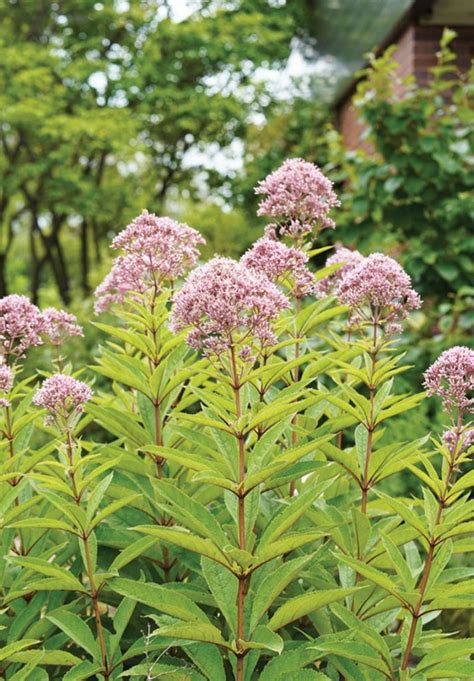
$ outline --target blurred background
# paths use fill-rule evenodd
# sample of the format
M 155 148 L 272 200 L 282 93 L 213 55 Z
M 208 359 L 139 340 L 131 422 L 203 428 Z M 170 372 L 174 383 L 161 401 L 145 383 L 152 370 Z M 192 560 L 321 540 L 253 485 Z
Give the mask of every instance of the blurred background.
M 0 0 L 0 295 L 13 292 L 28 294 L 37 304 L 70 306 L 82 318 L 91 317 L 90 296 L 110 267 L 110 239 L 144 208 L 183 220 L 201 231 L 207 239 L 206 256 L 219 253 L 238 257 L 265 227 L 256 214 L 255 184 L 287 158 L 299 156 L 318 164 L 334 182 L 343 204 L 335 215 L 337 231 L 323 234 L 323 243 L 339 242 L 367 253 L 378 249 L 401 259 L 426 302 L 423 311 L 413 317 L 409 347 L 427 355 L 456 342 L 465 342 L 472 328 L 474 232 L 472 62 L 474 51 L 474 3 L 470 0 L 64 0 Z

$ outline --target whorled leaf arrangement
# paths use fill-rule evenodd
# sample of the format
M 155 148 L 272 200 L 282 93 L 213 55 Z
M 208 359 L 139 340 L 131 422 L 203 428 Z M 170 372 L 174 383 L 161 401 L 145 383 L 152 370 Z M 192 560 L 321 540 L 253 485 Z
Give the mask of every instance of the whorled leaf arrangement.
M 396 393 L 397 375 L 407 370 L 395 338 L 408 314 L 422 303 L 399 263 L 379 253 L 366 257 L 341 248 L 317 274 L 308 269 L 309 258 L 326 249 L 312 249 L 314 233 L 333 224 L 328 211 L 338 204 L 330 183 L 312 164 L 290 160 L 257 188 L 264 196 L 260 212 L 275 221 L 240 262 L 218 257 L 196 268 L 201 235 L 185 225 L 145 212 L 114 239 L 114 247 L 124 249 L 97 293 L 97 312 L 109 311 L 109 323 L 95 322 L 108 340 L 98 353 L 94 370 L 98 378 L 94 391 L 60 354 L 68 337 L 83 333 L 73 317 L 57 310 L 41 312 L 24 298 L 12 295 L 0 301 L 2 445 L 0 523 L 3 560 L 1 564 L 0 675 L 6 679 L 168 679 L 174 681 L 428 680 L 473 678 L 472 642 L 440 628 L 443 610 L 472 607 L 472 571 L 461 558 L 473 550 L 474 502 L 468 498 L 474 475 L 468 468 L 474 437 L 469 421 L 474 383 L 474 352 L 462 347 L 446 351 L 424 376 L 428 394 L 441 396 L 450 421 L 441 437 L 394 441 L 387 436 L 386 421 L 416 407 L 425 396 Z M 43 341 L 55 347 L 54 372 L 37 387 L 34 376 L 25 376 L 21 357 Z M 420 492 L 411 498 L 395 498 L 384 493 L 384 480 L 410 471 Z

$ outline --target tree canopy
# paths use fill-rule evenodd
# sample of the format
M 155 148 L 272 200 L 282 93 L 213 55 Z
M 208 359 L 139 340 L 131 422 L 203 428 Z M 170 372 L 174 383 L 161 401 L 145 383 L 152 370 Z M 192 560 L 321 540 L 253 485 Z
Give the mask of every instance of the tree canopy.
M 190 15 L 177 22 L 169 3 L 152 0 L 133 2 L 70 0 L 56 2 L 11 0 L 0 8 L 0 42 L 2 53 L 0 68 L 0 229 L 0 296 L 8 291 L 10 279 L 18 274 L 18 260 L 13 273 L 10 254 L 19 251 L 32 298 L 37 301 L 42 283 L 52 276 L 63 303 L 69 303 L 73 286 L 80 285 L 85 296 L 90 292 L 92 262 L 100 266 L 102 243 L 143 207 L 160 212 L 168 199 L 195 197 L 206 186 L 220 184 L 227 169 L 213 166 L 208 161 L 244 137 L 254 115 L 270 112 L 274 100 L 271 91 L 257 71 L 283 65 L 288 58 L 298 24 L 299 2 L 295 8 L 266 0 L 241 0 L 231 3 L 201 0 L 192 4 Z

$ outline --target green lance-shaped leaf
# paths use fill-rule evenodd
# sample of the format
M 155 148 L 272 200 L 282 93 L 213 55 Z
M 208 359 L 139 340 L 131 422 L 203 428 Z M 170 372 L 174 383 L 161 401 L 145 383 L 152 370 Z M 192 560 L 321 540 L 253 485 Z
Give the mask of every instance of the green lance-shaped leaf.
M 382 502 L 381 505 L 382 508 L 387 508 L 392 512 L 397 513 L 407 524 L 415 529 L 419 534 L 429 540 L 429 533 L 422 520 L 413 510 L 409 508 L 407 504 L 402 502 L 401 500 L 390 497 L 380 492 L 377 493 Z
M 377 653 L 371 646 L 365 643 L 345 640 L 343 641 L 336 641 L 325 641 L 318 643 L 314 646 L 314 650 L 325 655 L 335 655 L 339 657 L 343 657 L 347 659 L 383 673 L 387 678 L 391 679 L 391 669 L 387 664 Z
M 406 593 L 399 590 L 391 578 L 375 568 L 364 563 L 363 562 L 341 554 L 337 554 L 337 560 L 341 561 L 353 569 L 359 574 L 391 594 L 404 605 L 411 603 L 416 596 L 416 593 Z
M 27 650 L 15 653 L 7 658 L 10 662 L 16 662 L 24 664 L 28 664 L 33 662 L 37 665 L 50 665 L 71 667 L 80 663 L 81 659 L 67 651 L 59 650 L 48 650 L 35 648 L 34 650 Z
M 259 649 L 270 650 L 279 654 L 283 651 L 284 645 L 283 639 L 277 634 L 266 626 L 260 624 L 255 630 L 250 641 L 245 640 L 241 641 L 240 640 L 241 646 L 244 650 Z
M 290 599 L 279 608 L 275 612 L 268 623 L 268 627 L 272 630 L 275 631 L 300 618 L 305 616 L 314 611 L 331 603 L 342 599 L 355 593 L 359 587 L 341 588 L 315 592 L 306 593 Z
M 8 560 L 12 563 L 19 565 L 32 571 L 61 581 L 61 584 L 67 584 L 69 590 L 83 592 L 86 590 L 83 584 L 68 570 L 53 564 L 46 560 L 38 558 L 18 556 L 10 556 Z
M 119 648 L 122 637 L 136 607 L 136 601 L 127 597 L 126 596 L 121 602 L 115 612 L 113 619 L 113 625 L 115 633 L 110 638 L 109 650 L 112 659 Z
M 111 473 L 99 482 L 90 494 L 87 501 L 87 511 L 86 509 L 88 523 L 91 523 L 93 517 L 104 498 L 107 490 L 113 478 L 113 473 Z
M 352 612 L 338 603 L 331 604 L 331 610 L 347 627 L 353 631 L 356 640 L 362 639 L 364 641 L 380 654 L 387 664 L 388 669 L 391 669 L 392 663 L 390 650 L 383 636 L 376 631 L 372 626 L 362 621 Z
M 259 583 L 253 599 L 249 627 L 251 633 L 277 598 L 288 585 L 301 574 L 302 570 L 313 560 L 314 554 L 290 560 L 280 564 Z
M 82 649 L 88 653 L 92 658 L 97 659 L 99 652 L 98 645 L 90 629 L 87 625 L 78 615 L 63 609 L 64 610 L 56 610 L 46 615 L 47 619 L 54 624 Z
M 268 480 L 273 475 L 285 470 L 304 457 L 317 451 L 318 447 L 323 443 L 330 439 L 333 435 L 329 434 L 308 443 L 293 448 L 287 449 L 281 456 L 276 456 L 270 464 L 262 468 L 258 471 L 246 477 L 245 482 L 244 489 L 248 490 L 252 489 L 259 484 Z
M 223 553 L 211 540 L 198 537 L 195 536 L 185 528 L 175 527 L 138 526 L 133 529 L 139 532 L 150 535 L 179 547 L 200 554 L 198 555 L 206 556 L 228 567 L 228 564 Z
M 459 640 L 453 640 L 445 642 L 437 643 L 435 648 L 428 653 L 423 658 L 418 664 L 416 668 L 417 673 L 423 671 L 442 662 L 447 662 L 451 660 L 458 660 L 463 657 L 469 658 L 474 648 L 474 638 L 467 638 Z
M 187 622 L 209 624 L 209 620 L 203 611 L 190 599 L 181 593 L 171 587 L 167 587 L 149 583 L 139 582 L 129 579 L 116 578 L 110 581 L 109 585 L 112 590 L 127 598 L 134 600 L 154 609 Z
M 84 661 L 74 667 L 65 674 L 62 681 L 84 681 L 95 678 L 97 674 L 99 674 L 102 669 L 102 665 L 89 662 L 90 661 Z
M 316 530 L 314 531 L 305 531 L 289 533 L 273 542 L 265 545 L 262 549 L 259 548 L 254 558 L 253 565 L 254 569 L 280 556 L 300 548 L 305 545 L 317 541 L 328 534 Z
M 388 535 L 382 535 L 382 542 L 385 549 L 396 572 L 400 578 L 403 584 L 405 589 L 409 591 L 414 589 L 415 581 L 408 564 L 396 544 L 392 541 Z
M 41 642 L 38 640 L 28 639 L 24 639 L 7 645 L 2 647 L 0 650 L 0 661 L 6 660 L 10 658 L 13 654 L 23 650 L 31 647 Z
M 232 634 L 236 637 L 237 613 L 237 609 L 236 605 L 237 599 L 237 588 L 238 584 L 236 578 L 226 568 L 207 558 L 203 557 L 201 560 L 201 565 L 204 577 L 220 611 L 222 612 Z
M 340 409 L 343 412 L 348 414 L 356 419 L 360 423 L 364 423 L 366 419 L 363 411 L 359 407 L 355 407 L 345 400 L 330 393 L 325 393 L 324 398 L 329 402 Z
M 146 355 L 149 351 L 148 345 L 144 339 L 144 337 L 137 333 L 133 333 L 121 327 L 104 324 L 102 323 L 92 322 L 92 324 L 104 332 L 108 335 L 119 339 L 139 350 Z
M 110 566 L 109 571 L 120 570 L 138 557 L 144 554 L 152 548 L 158 541 L 158 539 L 151 537 L 142 537 L 129 545 L 118 554 Z
M 206 623 L 198 622 L 190 624 L 188 623 L 170 625 L 161 627 L 153 632 L 155 634 L 161 637 L 165 637 L 173 639 L 200 642 L 213 644 L 228 649 L 232 649 L 230 644 L 226 642 L 218 628 L 213 625 L 210 622 Z
M 264 424 L 268 427 L 290 414 L 300 413 L 322 399 L 320 394 L 297 401 L 289 402 L 286 400 L 281 403 L 273 403 L 262 408 L 249 422 L 247 430 L 249 432 L 260 425 Z
M 474 661 L 468 660 L 450 660 L 438 663 L 438 664 L 423 671 L 420 676 L 413 677 L 415 680 L 420 679 L 433 679 L 438 681 L 441 679 L 453 679 L 456 681 L 463 679 L 470 681 L 474 678 Z
M 286 650 L 279 656 L 272 659 L 267 663 L 260 676 L 258 681 L 314 681 L 325 681 L 330 678 L 321 673 L 307 669 L 302 669 L 306 666 L 311 664 L 315 659 L 315 654 L 308 643 L 298 643 L 295 649 L 290 650 Z M 314 675 L 305 677 L 306 671 Z
M 34 525 L 31 519 L 27 519 L 19 520 L 8 525 L 7 527 L 22 529 L 20 528 L 35 529 L 57 529 L 73 534 L 78 535 L 78 531 L 74 529 L 71 525 L 63 521 L 58 520 L 54 518 L 42 517 L 34 517 Z
M 117 511 L 127 506 L 132 504 L 132 502 L 142 497 L 140 494 L 132 494 L 122 498 L 110 503 L 101 511 L 95 516 L 88 526 L 87 529 L 88 532 L 96 527 L 108 517 Z
M 195 665 L 202 673 L 208 681 L 226 681 L 226 675 L 222 656 L 219 650 L 213 645 L 209 645 L 202 643 L 197 643 L 199 644 L 186 646 L 185 651 Z
M 119 355 L 114 355 L 111 351 L 104 350 L 99 364 L 92 367 L 99 374 L 137 390 L 151 399 L 153 399 L 153 395 L 146 376 L 143 370 L 144 366 L 141 361 L 127 356 L 123 354 Z
M 316 488 L 307 491 L 297 496 L 275 516 L 265 529 L 258 545 L 258 552 L 262 551 L 265 547 L 274 542 L 300 519 L 311 506 L 323 490 Z
M 382 410 L 378 415 L 375 422 L 378 424 L 391 417 L 405 412 L 416 407 L 426 396 L 426 392 L 421 392 L 421 393 L 400 399 L 394 405 Z
M 360 479 L 360 473 L 356 457 L 351 452 L 343 451 L 331 443 L 329 442 L 325 442 L 320 445 L 321 452 L 330 460 L 334 461 L 348 472 L 354 480 L 359 481 Z
M 88 413 L 92 414 L 101 425 L 109 432 L 117 437 L 124 438 L 128 441 L 132 441 L 136 446 L 141 447 L 145 446 L 149 441 L 149 437 L 146 431 L 131 414 L 127 414 L 127 418 L 124 418 L 124 412 L 110 405 L 104 407 L 94 404 L 88 404 L 87 409 Z
M 153 483 L 159 500 L 165 502 L 166 510 L 169 510 L 172 516 L 181 523 L 198 534 L 213 541 L 218 546 L 223 546 L 229 543 L 229 541 L 218 522 L 207 508 L 188 495 L 174 484 L 170 482 L 162 480 L 158 480 Z
M 151 445 L 152 446 L 143 447 L 142 450 L 175 463 L 193 471 L 217 475 L 216 471 L 227 476 L 229 472 L 225 462 L 221 463 L 214 460 L 210 460 L 185 451 L 173 448 L 161 446 Z

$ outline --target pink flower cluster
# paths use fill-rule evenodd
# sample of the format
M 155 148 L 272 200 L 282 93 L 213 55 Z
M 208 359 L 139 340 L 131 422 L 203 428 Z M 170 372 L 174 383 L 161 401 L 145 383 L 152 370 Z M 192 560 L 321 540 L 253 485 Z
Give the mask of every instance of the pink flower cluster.
M 400 321 L 407 317 L 409 311 L 420 308 L 422 302 L 420 297 L 411 287 L 411 278 L 394 259 L 379 253 L 374 253 L 364 259 L 344 276 L 337 287 L 336 293 L 340 302 L 349 306 L 351 310 L 351 317 L 353 321 L 375 323 L 383 326 L 387 336 L 401 331 Z
M 333 265 L 340 264 L 341 266 L 331 274 L 318 281 L 316 285 L 316 290 L 318 297 L 324 297 L 332 293 L 336 292 L 338 285 L 346 275 L 364 260 L 364 256 L 359 251 L 350 249 L 343 247 L 339 247 L 326 261 L 325 266 L 329 267 Z
M 14 377 L 13 371 L 6 365 L 2 364 L 4 365 L 0 365 L 0 393 L 7 394 L 9 393 L 13 385 Z M 10 403 L 8 399 L 3 396 L 0 400 L 0 407 L 9 407 Z
M 100 285 L 96 288 L 95 293 L 96 301 L 94 307 L 95 314 L 101 314 L 115 304 L 123 304 L 128 295 L 144 294 L 149 288 L 151 283 L 147 277 L 148 269 L 144 261 L 139 257 L 128 255 L 126 256 L 120 256 L 114 260 L 111 270 Z
M 177 332 L 189 326 L 193 327 L 187 337 L 187 343 L 193 348 L 204 351 L 206 355 L 214 354 L 219 355 L 238 343 L 243 346 L 240 355 L 243 360 L 251 360 L 250 345 L 257 340 L 261 346 L 274 344 L 276 340 L 271 327 L 272 322 L 279 316 L 280 312 L 289 306 L 289 301 L 266 276 L 228 258 L 216 257 L 191 272 L 182 288 L 174 297 L 171 315 L 170 328 L 173 332 Z
M 78 325 L 76 316 L 65 311 L 52 308 L 48 308 L 43 311 L 42 315 L 44 320 L 44 333 L 48 341 L 54 345 L 61 345 L 68 337 L 83 336 L 83 332 L 82 327 Z
M 0 353 L 6 356 L 11 354 L 22 358 L 28 348 L 42 344 L 41 334 L 45 331 L 45 321 L 38 308 L 30 302 L 28 298 L 20 295 L 12 294 L 0 299 Z
M 311 294 L 314 290 L 315 281 L 314 276 L 307 267 L 308 255 L 302 250 L 295 248 L 291 248 L 280 242 L 263 236 L 243 255 L 240 261 L 243 266 L 264 274 L 273 282 L 286 284 L 296 297 L 301 297 Z
M 452 430 L 448 430 L 443 434 L 442 438 L 451 453 L 453 453 L 458 446 L 458 454 L 470 448 L 474 443 L 474 429 L 469 428 L 459 434 Z
M 335 228 L 335 223 L 329 216 L 331 209 L 341 205 L 333 189 L 332 182 L 324 175 L 316 165 L 298 158 L 285 161 L 282 166 L 272 173 L 259 183 L 255 189 L 256 195 L 265 195 L 259 205 L 258 216 L 267 216 L 276 220 L 276 224 L 270 225 L 266 233 L 270 236 L 287 236 L 293 239 L 298 240 L 315 228 L 320 229 L 328 227 Z
M 58 427 L 63 428 L 71 425 L 77 415 L 83 411 L 84 405 L 92 396 L 92 392 L 88 385 L 70 376 L 63 374 L 55 374 L 43 382 L 42 387 L 38 390 L 33 399 L 34 404 L 49 411 L 48 423 L 54 422 Z
M 474 351 L 464 346 L 456 346 L 440 354 L 439 358 L 430 366 L 424 374 L 424 385 L 429 395 L 439 395 L 443 400 L 443 408 L 449 412 L 456 408 L 460 413 L 473 411 L 474 399 L 472 395 L 474 388 Z
M 206 242 L 197 231 L 186 225 L 175 221 L 167 217 L 160 218 L 146 210 L 112 240 L 112 248 L 123 249 L 127 255 L 120 256 L 114 261 L 111 271 L 95 292 L 97 299 L 95 309 L 97 314 L 106 310 L 112 303 L 123 303 L 129 294 L 142 294 L 149 290 L 159 290 L 164 281 L 172 281 L 181 276 L 196 263 L 199 256 L 198 246 Z

